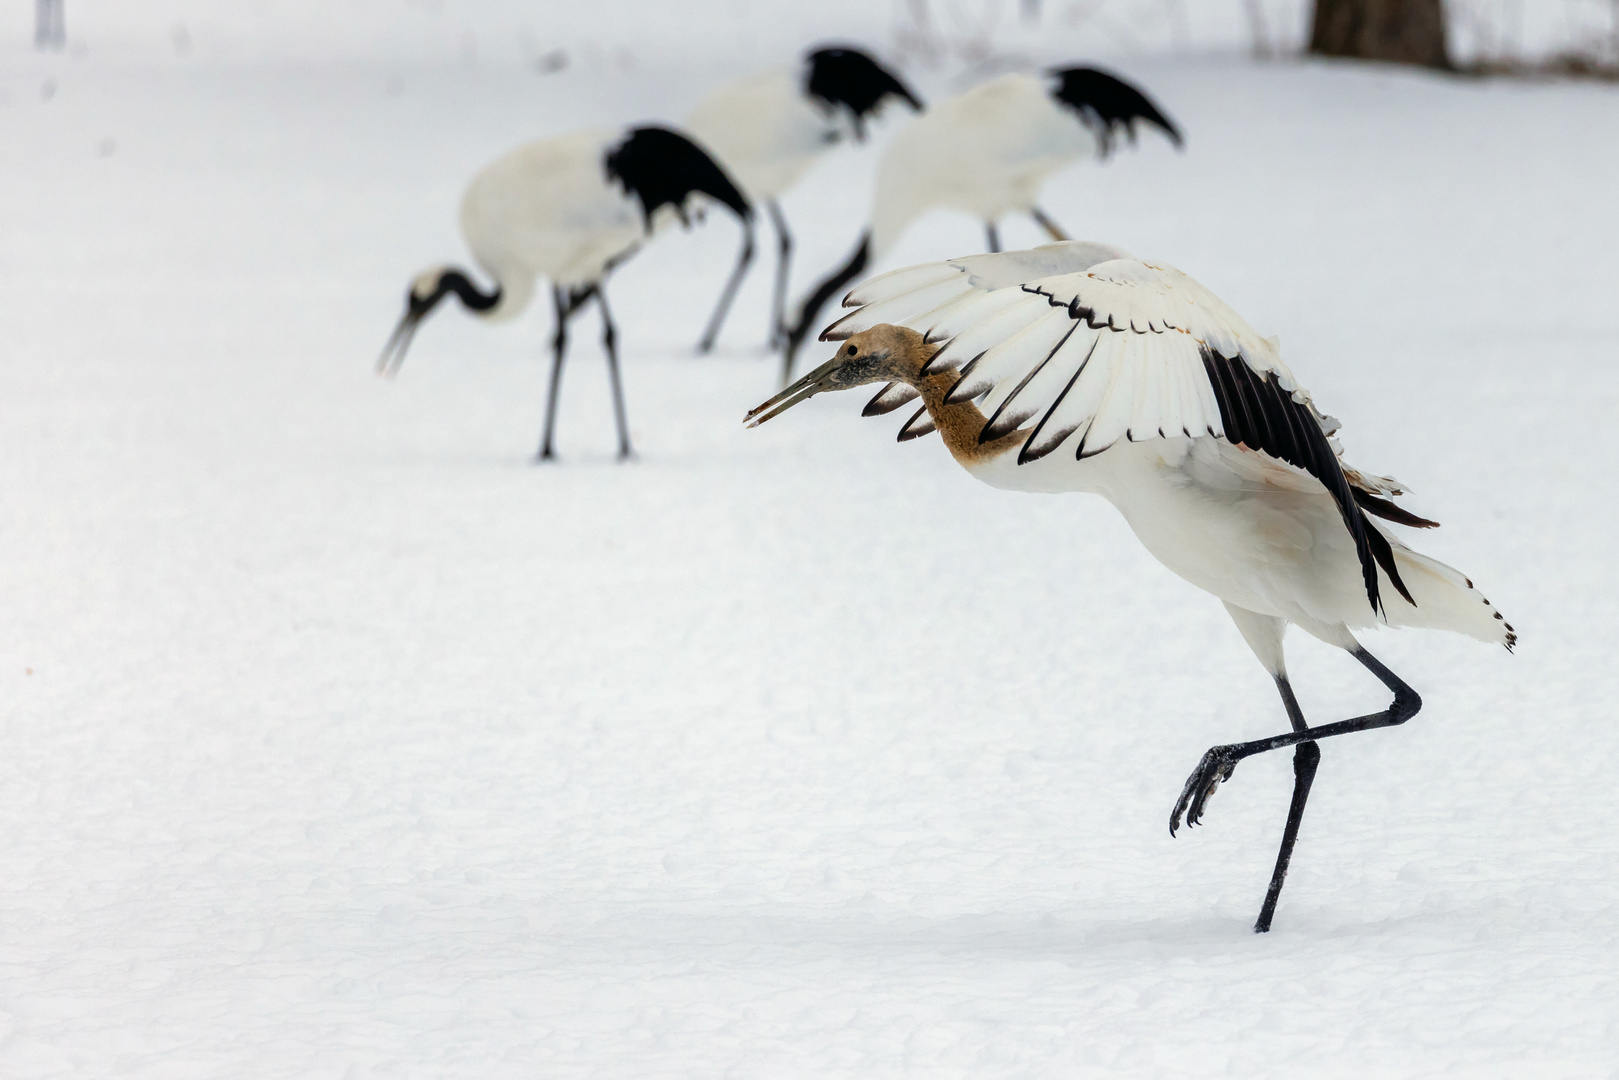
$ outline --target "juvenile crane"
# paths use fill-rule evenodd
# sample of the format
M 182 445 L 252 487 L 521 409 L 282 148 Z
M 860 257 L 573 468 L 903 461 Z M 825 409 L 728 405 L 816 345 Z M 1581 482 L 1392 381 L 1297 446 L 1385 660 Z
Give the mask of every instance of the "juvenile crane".
M 1274 680 L 1293 730 L 1283 735 L 1210 748 L 1185 783 L 1170 817 L 1170 832 L 1199 823 L 1212 792 L 1249 756 L 1294 745 L 1295 784 L 1280 850 L 1255 928 L 1264 933 L 1271 924 L 1320 757 L 1318 739 L 1405 723 L 1421 708 L 1419 695 L 1357 642 L 1353 630 L 1376 625 L 1442 628 L 1513 648 L 1516 633 L 1465 575 L 1404 545 L 1373 518 L 1424 528 L 1436 525 L 1395 505 L 1401 485 L 1346 465 L 1334 437 L 1338 422 L 1322 415 L 1282 361 L 1276 347 L 1199 283 L 1169 265 L 1145 262 L 1107 244 L 1070 242 L 913 267 L 877 277 L 851 292 L 844 305 L 859 308 L 824 331 L 821 339 L 844 342 L 831 359 L 747 415 L 752 427 L 821 392 L 885 382 L 864 415 L 882 414 L 920 396 L 922 405 L 899 432 L 901 442 L 937 430 L 955 459 L 974 476 L 996 487 L 1035 492 L 1091 492 L 1117 507 L 1144 546 L 1171 571 L 1220 599 L 1249 646 Z M 1384 711 L 1313 727 L 1306 722 L 1287 678 L 1282 638 L 1289 623 L 1351 654 L 1395 695 Z
M 436 266 L 417 274 L 407 292 L 405 311 L 379 357 L 379 374 L 397 374 L 418 326 L 446 296 L 454 294 L 468 311 L 490 322 L 513 318 L 527 307 L 541 277 L 550 281 L 555 315 L 553 355 L 539 461 L 555 458 L 553 438 L 569 320 L 593 297 L 601 315 L 621 461 L 632 456 L 616 348 L 616 330 L 605 297 L 605 278 L 659 230 L 675 219 L 689 225 L 694 200 L 703 195 L 729 208 L 751 230 L 752 208 L 722 168 L 685 135 L 659 126 L 644 127 L 588 130 L 528 143 L 493 161 L 475 176 L 461 199 L 460 228 L 477 264 L 493 279 L 493 290 L 483 291 L 468 272 L 455 266 Z
M 766 208 L 777 235 L 778 253 L 771 309 L 770 344 L 774 349 L 785 330 L 785 296 L 793 241 L 778 200 L 824 155 L 846 139 L 864 140 L 866 123 L 891 100 L 902 100 L 919 113 L 923 104 L 900 79 L 865 52 L 851 46 L 827 46 L 810 51 L 799 66 L 768 69 L 723 85 L 707 95 L 688 118 L 686 129 L 718 159 L 754 205 Z M 754 256 L 753 233 L 745 230 L 737 262 L 699 343 L 699 352 L 709 352 L 717 338 L 735 294 Z
M 1037 205 L 1040 188 L 1051 175 L 1081 158 L 1106 159 L 1121 131 L 1134 143 L 1138 122 L 1158 127 L 1177 148 L 1184 142 L 1178 128 L 1137 88 L 1101 70 L 1078 67 L 1050 71 L 1047 78 L 1008 73 L 935 106 L 897 134 L 880 159 L 870 222 L 847 262 L 812 289 L 787 337 L 783 359 L 783 384 L 791 378 L 796 353 L 827 302 L 892 248 L 910 223 L 934 206 L 950 207 L 976 216 L 984 222 L 988 251 L 999 251 L 998 220 L 1011 213 L 1028 214 L 1055 241 L 1068 239 L 1056 222 Z

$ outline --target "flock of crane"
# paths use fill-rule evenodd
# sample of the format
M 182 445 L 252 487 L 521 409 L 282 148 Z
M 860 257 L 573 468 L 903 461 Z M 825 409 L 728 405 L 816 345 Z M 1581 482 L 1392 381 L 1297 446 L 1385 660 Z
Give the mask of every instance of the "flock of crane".
M 1107 157 L 1119 135 L 1152 125 L 1180 147 L 1179 129 L 1142 91 L 1107 73 L 1083 67 L 997 77 L 929 108 L 882 64 L 854 47 L 812 50 L 800 67 L 763 72 L 717 89 L 692 113 L 685 134 L 660 125 L 578 132 L 520 146 L 477 173 L 461 201 L 461 231 L 493 287 L 485 292 L 465 270 L 440 265 L 413 279 L 403 315 L 378 361 L 382 373 L 397 372 L 419 323 L 450 293 L 474 314 L 493 321 L 521 313 L 544 277 L 551 285 L 556 329 L 540 459 L 554 459 L 554 427 L 570 317 L 593 299 L 600 307 L 622 459 L 632 455 L 605 279 L 651 237 L 708 199 L 731 210 L 743 224 L 743 245 L 698 347 L 712 348 L 754 254 L 753 222 L 763 205 L 779 239 L 770 323 L 786 389 L 747 414 L 750 428 L 821 392 L 881 383 L 864 416 L 920 402 L 897 436 L 902 441 L 936 433 L 971 475 L 996 487 L 1033 492 L 1094 492 L 1114 504 L 1146 548 L 1175 574 L 1219 598 L 1278 689 L 1292 730 L 1274 737 L 1210 748 L 1187 780 L 1170 816 L 1170 832 L 1199 823 L 1212 794 L 1247 756 L 1294 746 L 1294 793 L 1255 931 L 1269 930 L 1320 759 L 1320 739 L 1405 723 L 1422 705 L 1417 693 L 1358 643 L 1354 630 L 1381 625 L 1446 629 L 1512 649 L 1516 632 L 1465 575 L 1406 546 L 1383 522 L 1424 529 L 1436 524 L 1396 505 L 1400 483 L 1349 466 L 1335 437 L 1339 422 L 1320 412 L 1279 355 L 1279 347 L 1184 272 L 1101 243 L 1071 241 L 1037 202 L 1044 181 L 1078 159 Z M 895 101 L 918 113 L 888 144 L 879 163 L 869 222 L 846 262 L 825 275 L 788 319 L 786 294 L 792 239 L 778 200 L 837 142 L 863 138 L 869 120 Z M 1311 727 L 1288 681 L 1282 641 L 1289 623 L 1350 654 L 1394 694 L 1388 709 Z M 941 205 L 976 215 L 984 223 L 987 252 L 860 279 L 923 212 Z M 849 286 L 847 313 L 819 335 L 839 344 L 833 357 L 793 383 L 794 360 L 829 300 Z M 1026 251 L 1000 252 L 997 222 L 1012 214 L 1029 214 L 1054 242 Z

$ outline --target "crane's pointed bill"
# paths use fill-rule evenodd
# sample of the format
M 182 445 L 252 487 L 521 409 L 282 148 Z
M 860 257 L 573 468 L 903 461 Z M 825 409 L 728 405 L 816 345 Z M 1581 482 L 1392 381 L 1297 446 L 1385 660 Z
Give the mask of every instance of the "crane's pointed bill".
M 820 366 L 776 395 L 748 412 L 744 419 L 747 427 L 756 427 L 786 410 L 826 389 L 825 381 L 840 365 L 840 360 L 834 359 Z
M 394 329 L 378 358 L 376 365 L 376 374 L 392 378 L 400 368 L 422 317 L 417 311 L 408 308 Z

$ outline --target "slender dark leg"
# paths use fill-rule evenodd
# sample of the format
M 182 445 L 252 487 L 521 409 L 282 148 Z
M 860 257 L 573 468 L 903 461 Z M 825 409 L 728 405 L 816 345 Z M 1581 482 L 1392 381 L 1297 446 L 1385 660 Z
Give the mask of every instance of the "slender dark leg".
M 986 222 L 986 234 L 988 251 L 993 253 L 1001 250 L 997 227 L 994 222 Z
M 1212 747 L 1207 753 L 1187 781 L 1171 816 L 1170 831 L 1174 835 L 1184 814 L 1188 826 L 1199 824 L 1206 802 L 1216 787 L 1231 776 L 1238 762 L 1252 755 L 1291 746 L 1303 746 L 1329 737 L 1403 724 L 1421 709 L 1420 695 L 1362 647 L 1350 652 L 1395 695 L 1390 707 L 1380 712 L 1316 727 L 1301 726 L 1302 714 L 1295 714 L 1296 702 L 1290 702 L 1291 691 L 1284 691 L 1284 703 L 1289 703 L 1290 719 L 1294 721 L 1293 732 L 1251 742 Z M 1295 756 L 1296 780 L 1294 802 L 1278 863 L 1279 874 L 1285 872 L 1284 856 L 1289 859 L 1297 831 L 1297 818 L 1301 817 L 1309 786 L 1304 774 L 1313 780 L 1314 764 Z M 1262 923 L 1272 907 L 1267 897 L 1266 911 L 1261 914 Z M 1279 891 L 1279 880 L 1273 878 L 1273 889 Z
M 616 330 L 606 301 L 604 288 L 597 286 L 594 290 L 601 314 L 603 325 L 603 342 L 606 353 L 612 393 L 614 410 L 620 445 L 618 457 L 621 462 L 633 457 L 629 435 L 616 346 Z
M 1403 724 L 1420 710 L 1421 700 L 1418 694 L 1362 647 L 1350 653 L 1385 684 L 1395 695 L 1390 707 L 1384 711 L 1316 727 L 1310 727 L 1265 739 L 1213 747 L 1205 755 L 1199 766 L 1188 779 L 1171 818 L 1171 834 L 1177 829 L 1184 813 L 1189 826 L 1199 823 L 1205 801 L 1219 784 L 1229 778 L 1238 762 L 1252 755 L 1334 736 Z
M 1066 233 L 1039 207 L 1034 207 L 1031 211 L 1031 215 L 1035 221 L 1039 225 L 1046 231 L 1053 241 L 1065 241 L 1069 239 Z
M 788 283 L 788 276 L 793 243 L 792 237 L 778 203 L 772 199 L 766 205 L 778 237 L 778 262 L 774 288 L 771 318 L 771 329 L 768 347 L 773 350 L 781 346 L 787 333 L 785 308 Z
M 1288 869 L 1305 807 L 1320 759 L 1319 745 L 1314 742 L 1302 742 L 1295 747 L 1294 763 L 1295 783 L 1283 837 L 1272 876 L 1255 929 L 1257 933 L 1268 932 Z M 1308 726 L 1285 674 L 1277 677 L 1276 682 L 1295 732 L 1307 730 Z
M 556 325 L 553 343 L 553 362 L 546 405 L 545 424 L 542 440 L 536 460 L 541 462 L 555 460 L 553 439 L 563 363 L 567 345 L 567 321 L 577 306 L 561 286 L 553 286 L 553 296 Z
M 705 354 L 711 351 L 728 313 L 729 308 L 754 256 L 754 234 L 752 225 L 750 221 L 744 223 L 743 243 L 738 259 L 697 347 L 698 354 Z

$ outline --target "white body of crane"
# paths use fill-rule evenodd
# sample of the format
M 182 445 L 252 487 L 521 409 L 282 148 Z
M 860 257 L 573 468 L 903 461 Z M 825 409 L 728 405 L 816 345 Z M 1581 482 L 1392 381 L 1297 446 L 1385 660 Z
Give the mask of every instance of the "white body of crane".
M 685 129 L 710 150 L 755 204 L 780 196 L 796 184 L 814 164 L 854 131 L 849 115 L 805 95 L 802 72 L 796 67 L 780 67 L 757 72 L 722 85 L 705 97 L 686 119 Z
M 611 269 L 672 220 L 689 221 L 692 200 L 705 196 L 731 208 L 750 231 L 752 210 L 734 183 L 701 147 L 678 131 L 655 126 L 589 129 L 524 144 L 494 160 L 472 177 L 459 207 L 462 234 L 478 265 L 494 280 L 494 290 L 485 293 L 467 273 L 453 266 L 437 265 L 415 276 L 407 293 L 406 309 L 378 360 L 378 371 L 389 376 L 398 371 L 418 326 L 446 296 L 454 294 L 466 309 L 486 320 L 510 319 L 527 308 L 542 277 L 551 283 L 556 329 L 540 460 L 554 458 L 553 435 L 569 318 L 593 298 L 601 312 L 622 459 L 632 455 L 616 350 L 616 334 L 604 295 L 605 280 Z
M 1325 738 L 1404 723 L 1420 709 L 1421 697 L 1361 646 L 1352 631 L 1379 625 L 1443 629 L 1512 648 L 1517 634 L 1466 575 L 1409 547 L 1376 519 L 1425 528 L 1435 524 L 1394 505 L 1402 485 L 1348 466 L 1336 441 L 1337 421 L 1322 415 L 1279 356 L 1279 349 L 1201 284 L 1168 264 L 1144 261 L 1110 245 L 1068 242 L 1025 251 L 970 256 L 883 274 L 853 290 L 844 303 L 857 309 L 824 331 L 823 340 L 846 342 L 829 361 L 749 414 L 754 425 L 823 390 L 888 381 L 865 411 L 877 415 L 921 396 L 923 405 L 899 432 L 902 440 L 939 430 L 952 454 L 974 476 L 996 487 L 1032 492 L 1100 494 L 1118 509 L 1145 547 L 1171 571 L 1219 599 L 1280 690 L 1293 730 L 1285 735 L 1211 748 L 1183 787 L 1169 826 L 1198 823 L 1209 796 L 1248 755 L 1295 746 L 1295 788 L 1280 852 L 1256 929 L 1268 931 Z M 1396 695 L 1385 711 L 1313 727 L 1303 717 L 1286 675 L 1282 637 L 1289 623 L 1349 652 Z
M 1100 155 L 1099 138 L 1079 117 L 1053 100 L 1047 81 L 1023 73 L 1003 75 L 937 104 L 893 137 L 881 156 L 871 211 L 871 260 L 876 261 L 893 248 L 910 222 L 933 208 L 944 207 L 968 213 L 987 223 L 1009 214 L 1034 212 L 1043 183 L 1065 167 Z

